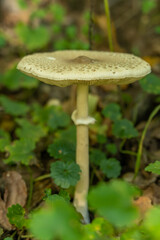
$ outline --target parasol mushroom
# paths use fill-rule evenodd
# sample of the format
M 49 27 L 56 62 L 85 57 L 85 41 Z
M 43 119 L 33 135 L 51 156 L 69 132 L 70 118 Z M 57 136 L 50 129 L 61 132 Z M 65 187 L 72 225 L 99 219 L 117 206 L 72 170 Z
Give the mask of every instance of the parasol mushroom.
M 116 84 L 127 84 L 140 79 L 150 73 L 151 69 L 149 64 L 140 58 L 130 54 L 120 53 L 115 53 L 94 51 L 72 50 L 65 50 L 61 51 L 57 51 L 49 53 L 38 53 L 24 57 L 19 63 L 17 68 L 26 74 L 34 77 L 48 84 L 55 85 L 61 87 L 65 87 L 73 84 L 77 84 L 77 108 L 72 115 L 72 119 L 77 127 L 77 138 L 76 157 L 76 161 L 79 165 L 81 169 L 81 177 L 75 189 L 74 200 L 74 205 L 78 212 L 82 214 L 85 223 L 89 223 L 87 197 L 89 185 L 89 174 L 88 133 L 88 125 L 96 122 L 93 118 L 88 116 L 88 89 L 89 85 Z

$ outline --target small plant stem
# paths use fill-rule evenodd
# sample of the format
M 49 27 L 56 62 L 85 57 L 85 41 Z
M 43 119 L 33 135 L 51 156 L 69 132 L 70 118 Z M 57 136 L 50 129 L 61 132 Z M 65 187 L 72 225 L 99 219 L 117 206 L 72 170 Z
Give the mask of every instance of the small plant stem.
M 43 175 L 34 179 L 34 182 L 40 181 L 51 177 L 51 175 L 50 174 L 47 174 Z
M 108 0 L 104 0 L 105 11 L 107 20 L 107 31 L 108 37 L 109 47 L 110 51 L 114 51 L 113 43 L 112 32 L 111 22 L 110 13 L 109 4 Z
M 94 165 L 95 164 L 91 164 L 93 170 L 91 176 L 91 183 L 92 183 L 94 175 L 96 175 L 97 178 L 100 182 L 104 180 L 102 176 L 101 176 L 99 172 Z
M 17 231 L 13 232 L 13 234 L 11 236 L 12 238 L 16 235 Z
M 31 235 L 22 235 L 21 238 L 33 238 L 35 236 Z
M 134 177 L 133 179 L 134 181 L 139 171 L 141 163 L 142 150 L 143 146 L 144 139 L 146 135 L 146 133 L 151 122 L 154 117 L 158 112 L 160 109 L 160 105 L 158 105 L 151 113 L 148 120 L 142 133 L 141 138 L 139 143 L 137 157 L 135 166 Z
M 137 156 L 137 153 L 133 152 L 134 151 L 124 150 L 122 149 L 126 141 L 126 139 L 123 139 L 120 145 L 120 152 L 124 154 L 132 155 L 133 156 Z
M 84 223 L 89 223 L 88 207 L 87 198 L 88 191 L 89 187 L 89 154 L 88 150 L 89 144 L 88 129 L 88 125 L 82 125 L 84 124 L 80 125 L 77 125 L 77 136 L 76 157 L 76 163 L 80 166 L 81 170 L 81 174 L 80 179 L 75 188 L 74 201 L 74 205 L 77 211 L 80 212 L 84 219 Z M 88 116 L 88 86 L 86 85 L 78 85 L 77 88 L 77 119 L 86 119 Z

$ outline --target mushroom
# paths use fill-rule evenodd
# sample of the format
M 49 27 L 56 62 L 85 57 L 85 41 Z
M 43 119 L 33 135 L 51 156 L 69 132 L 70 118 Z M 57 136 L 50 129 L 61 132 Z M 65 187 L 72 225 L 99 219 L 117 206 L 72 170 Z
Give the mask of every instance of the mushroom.
M 24 73 L 36 78 L 45 83 L 61 87 L 65 87 L 73 84 L 77 84 L 77 109 L 72 113 L 72 118 L 77 128 L 77 138 L 76 157 L 76 161 L 79 165 L 81 169 L 81 177 L 75 188 L 74 201 L 74 205 L 77 211 L 82 214 L 84 223 L 89 223 L 87 197 L 89 186 L 89 159 L 88 148 L 89 144 L 88 129 L 88 125 L 95 122 L 94 118 L 88 116 L 88 91 L 89 85 L 116 84 L 128 84 L 140 79 L 150 73 L 151 69 L 149 64 L 140 58 L 130 54 L 122 53 L 115 53 L 95 51 L 71 50 L 64 50 L 62 51 L 57 51 L 49 53 L 38 53 L 24 57 L 19 63 L 17 68 Z

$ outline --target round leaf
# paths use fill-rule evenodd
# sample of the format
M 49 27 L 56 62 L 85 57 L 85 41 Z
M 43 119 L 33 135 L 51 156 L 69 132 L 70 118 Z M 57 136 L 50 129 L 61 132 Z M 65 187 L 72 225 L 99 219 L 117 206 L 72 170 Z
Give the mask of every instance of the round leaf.
M 126 119 L 124 119 L 116 121 L 113 125 L 113 134 L 118 138 L 123 138 L 121 139 L 129 138 L 127 139 L 131 138 L 136 137 L 138 136 L 138 132 L 137 131 L 134 127 L 131 121 L 130 121 Z
M 51 176 L 54 180 L 55 184 L 62 187 L 63 188 L 69 188 L 71 186 L 75 186 L 79 180 L 80 178 L 80 173 L 81 171 L 79 165 L 73 162 L 72 163 L 68 162 L 57 161 L 51 164 Z
M 111 178 L 117 178 L 120 174 L 121 170 L 121 166 L 119 162 L 119 161 L 114 158 L 109 158 L 111 159 L 104 160 L 101 162 L 100 167 L 102 171 L 105 175 L 106 177 Z

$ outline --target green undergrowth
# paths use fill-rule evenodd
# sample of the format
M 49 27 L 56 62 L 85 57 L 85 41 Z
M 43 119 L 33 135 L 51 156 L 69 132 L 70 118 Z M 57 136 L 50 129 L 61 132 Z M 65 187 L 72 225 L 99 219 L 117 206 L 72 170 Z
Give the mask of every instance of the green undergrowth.
M 90 224 L 82 225 L 80 221 L 81 217 L 75 210 L 71 203 L 73 198 L 73 190 L 80 177 L 81 169 L 75 162 L 76 140 L 76 129 L 70 119 L 69 114 L 64 111 L 61 105 L 41 105 L 35 101 L 28 105 L 24 99 L 19 100 L 13 95 L 0 95 L 1 116 L 0 145 L 0 151 L 2 155 L 2 161 L 10 167 L 19 165 L 23 165 L 30 169 L 39 162 L 43 163 L 46 159 L 40 158 L 46 153 L 50 162 L 49 167 L 44 170 L 46 174 L 38 177 L 35 181 L 42 181 L 46 178 L 50 178 L 58 188 L 58 192 L 54 192 L 53 189 L 46 189 L 42 201 L 45 207 L 34 209 L 31 212 L 17 204 L 8 208 L 7 216 L 11 224 L 15 226 L 15 230 L 22 239 L 27 237 L 45 240 L 62 239 L 101 240 L 105 239 L 112 240 L 126 240 L 130 239 L 137 240 L 159 240 L 160 236 L 159 227 L 159 221 L 160 213 L 159 206 L 155 206 L 148 211 L 144 219 L 140 223 L 138 210 L 133 203 L 133 199 L 137 198 L 142 192 L 135 187 L 120 179 L 123 169 L 123 159 L 130 156 L 134 157 L 135 161 L 139 153 L 138 148 L 138 143 L 141 138 L 140 134 L 131 120 L 124 118 L 121 106 L 117 103 L 106 104 L 101 110 L 97 110 L 98 103 L 99 99 L 93 95 L 89 95 L 89 113 L 97 119 L 95 125 L 90 126 L 90 189 L 88 197 L 89 205 L 89 209 L 93 216 Z M 144 78 L 140 83 L 144 91 L 154 94 L 158 100 L 159 90 L 157 76 L 150 74 L 150 83 Z M 145 170 L 159 175 L 160 162 L 158 160 L 146 166 Z M 126 148 L 126 143 L 133 140 L 137 142 L 137 151 L 134 152 Z M 5 129 L 4 121 L 7 118 L 12 126 L 9 130 Z M 105 122 L 106 118 L 111 122 L 108 126 Z M 143 141 L 140 141 L 142 154 L 143 148 Z M 14 235 L 4 239 L 15 239 Z M 158 109 L 150 119 L 156 116 Z M 152 83 L 155 87 L 152 93 Z M 108 137 L 109 126 L 111 134 Z M 144 138 L 147 130 L 147 128 L 144 133 Z M 1 234 L 3 237 L 3 230 Z

